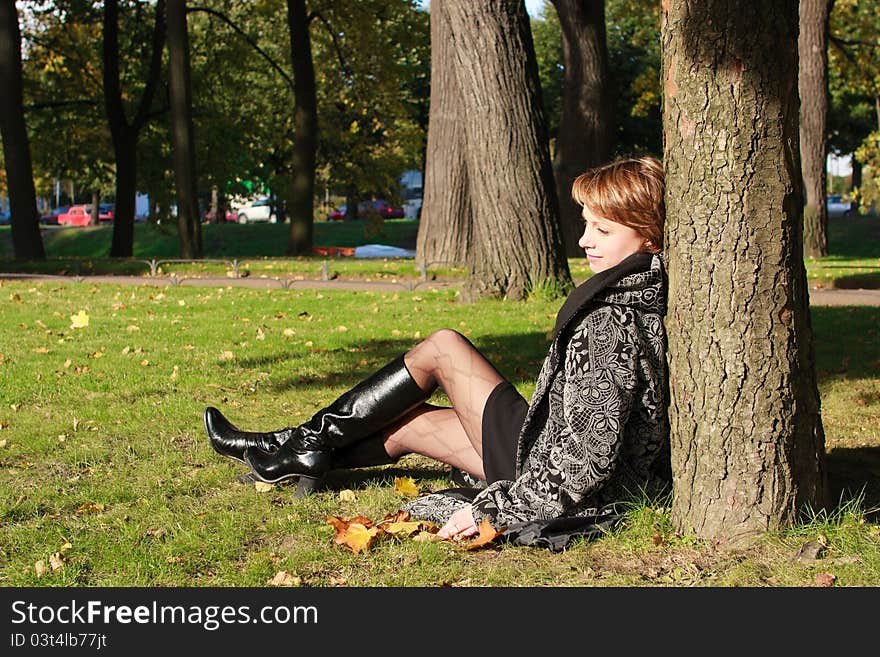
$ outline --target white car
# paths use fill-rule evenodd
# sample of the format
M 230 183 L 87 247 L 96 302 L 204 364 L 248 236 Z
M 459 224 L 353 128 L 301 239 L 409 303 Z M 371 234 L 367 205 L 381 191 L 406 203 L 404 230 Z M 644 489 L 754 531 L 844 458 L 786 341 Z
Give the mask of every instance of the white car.
M 238 224 L 246 224 L 250 222 L 262 222 L 277 223 L 277 216 L 271 209 L 270 200 L 267 196 L 247 202 L 236 210 L 237 220 Z

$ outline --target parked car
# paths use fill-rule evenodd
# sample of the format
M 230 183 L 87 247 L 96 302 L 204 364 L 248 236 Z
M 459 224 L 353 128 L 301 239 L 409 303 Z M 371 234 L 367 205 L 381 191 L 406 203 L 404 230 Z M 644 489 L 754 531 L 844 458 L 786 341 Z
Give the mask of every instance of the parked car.
M 59 215 L 65 213 L 69 210 L 69 206 L 60 206 L 40 216 L 40 221 L 42 224 L 53 225 L 57 225 Z
M 851 210 L 851 203 L 848 201 L 844 201 L 842 195 L 830 195 L 826 197 L 826 204 L 828 215 L 837 215 L 846 216 L 850 214 Z
M 251 222 L 262 222 L 277 223 L 277 215 L 271 210 L 270 199 L 267 197 L 262 197 L 249 202 L 235 210 L 238 224 L 245 224 Z
M 113 221 L 115 214 L 115 205 L 110 203 L 100 203 L 99 206 L 99 221 Z
M 383 218 L 405 218 L 405 211 L 403 207 L 396 206 L 392 206 L 382 199 L 378 199 L 370 201 L 363 201 L 358 204 L 357 219 L 365 219 L 372 208 Z M 329 214 L 328 219 L 332 221 L 342 220 L 345 216 L 347 205 L 343 204 Z
M 2 211 L 0 211 L 0 225 L 7 225 L 11 223 L 11 220 L 10 215 Z
M 74 205 L 69 208 L 67 212 L 62 213 L 57 216 L 59 226 L 60 225 L 84 226 L 90 224 L 91 214 L 90 206 L 84 205 Z
M 225 214 L 225 222 L 236 222 L 238 218 L 237 213 L 233 210 L 231 208 L 227 208 Z M 211 218 L 211 211 L 209 208 L 204 215 L 204 222 L 210 222 Z

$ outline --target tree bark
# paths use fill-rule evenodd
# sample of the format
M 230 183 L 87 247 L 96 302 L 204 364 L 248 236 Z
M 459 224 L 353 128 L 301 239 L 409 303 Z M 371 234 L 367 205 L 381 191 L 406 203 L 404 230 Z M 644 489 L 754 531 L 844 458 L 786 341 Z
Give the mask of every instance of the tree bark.
M 186 0 L 167 0 L 167 40 L 169 56 L 169 89 L 171 129 L 177 208 L 177 216 L 180 257 L 184 259 L 202 258 L 200 211 L 198 204 L 190 74 L 190 60 L 186 13 Z
M 528 17 L 523 0 L 451 0 L 446 4 L 451 30 L 451 44 L 455 54 L 455 75 L 461 99 L 461 127 L 467 143 L 465 155 L 474 220 L 473 267 L 463 292 L 465 300 L 487 295 L 521 299 L 536 289 L 547 289 L 562 295 L 573 287 L 559 231 L 559 211 L 550 159 L 536 61 Z
M 828 62 L 827 51 L 829 23 L 828 0 L 801 0 L 799 4 L 799 29 L 798 45 L 799 57 L 800 135 L 801 165 L 806 199 L 804 213 L 804 253 L 806 257 L 813 258 L 828 256 L 827 233 L 828 219 L 826 201 L 827 167 Z
M 90 216 L 89 224 L 95 226 L 99 224 L 100 204 L 100 195 L 97 190 L 93 190 L 92 195 L 91 213 Z
M 21 35 L 15 0 L 0 0 L 0 91 L 0 134 L 2 138 L 11 216 L 11 227 L 14 255 L 17 260 L 44 260 L 45 256 L 39 225 L 31 156 L 23 108 Z
M 662 43 L 667 220 L 666 237 L 670 294 L 666 323 L 669 338 L 670 414 L 674 483 L 673 517 L 680 529 L 729 547 L 747 543 L 758 533 L 790 524 L 805 504 L 817 509 L 825 504 L 824 439 L 816 382 L 802 238 L 802 190 L 798 141 L 797 50 L 798 12 L 796 0 L 770 0 L 760 3 L 665 1 Z
M 136 150 L 139 133 L 146 122 L 161 70 L 162 51 L 165 38 L 165 0 L 158 0 L 152 40 L 152 51 L 149 75 L 135 116 L 130 125 L 126 117 L 120 80 L 119 55 L 118 0 L 106 0 L 104 4 L 103 21 L 103 45 L 102 49 L 104 93 L 107 116 L 113 143 L 116 166 L 116 202 L 110 257 L 131 257 L 133 253 L 135 207 L 137 175 Z
M 288 211 L 290 218 L 290 228 L 286 253 L 290 255 L 310 254 L 313 241 L 314 221 L 314 191 L 318 124 L 317 113 L 316 86 L 309 29 L 309 21 L 305 0 L 287 0 L 288 22 L 291 45 L 291 58 L 294 77 L 294 126 L 295 136 L 291 164 L 293 172 Z
M 580 206 L 570 197 L 573 180 L 586 170 L 608 161 L 613 147 L 614 135 L 605 25 L 605 0 L 552 0 L 558 15 L 562 31 L 562 55 L 564 71 L 562 109 L 557 141 L 554 165 L 564 246 L 568 257 L 583 256 L 583 251 L 577 243 L 583 232 L 583 223 Z
M 862 164 L 855 157 L 851 156 L 851 160 L 852 172 L 850 186 L 851 195 L 853 191 L 860 188 L 862 184 Z M 858 212 L 859 204 L 857 201 L 853 200 L 850 205 L 851 212 Z
M 416 259 L 423 263 L 452 263 L 473 264 L 469 247 L 473 240 L 473 218 L 465 153 L 465 138 L 462 132 L 461 99 L 454 73 L 455 52 L 452 47 L 449 20 L 445 6 L 447 0 L 433 0 L 430 12 L 431 56 L 431 84 L 423 201 L 416 246 Z

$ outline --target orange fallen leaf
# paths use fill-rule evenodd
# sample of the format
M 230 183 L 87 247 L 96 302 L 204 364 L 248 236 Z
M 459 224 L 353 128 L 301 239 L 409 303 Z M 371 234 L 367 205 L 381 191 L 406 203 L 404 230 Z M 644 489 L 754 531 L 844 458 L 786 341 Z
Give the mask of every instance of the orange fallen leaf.
M 820 573 L 815 576 L 815 582 L 818 586 L 829 587 L 833 586 L 837 578 L 836 576 L 830 573 Z
M 466 550 L 471 550 L 478 549 L 492 542 L 496 537 L 500 535 L 504 528 L 500 530 L 495 530 L 487 518 L 483 518 L 479 527 L 479 534 L 477 538 L 466 546 Z
M 407 497 L 417 497 L 419 494 L 419 489 L 412 477 L 402 477 L 394 479 L 394 488 L 396 492 Z
M 335 540 L 337 543 L 346 545 L 356 554 L 369 549 L 376 536 L 379 532 L 379 528 L 365 526 L 360 523 L 352 522 L 342 535 L 338 535 Z

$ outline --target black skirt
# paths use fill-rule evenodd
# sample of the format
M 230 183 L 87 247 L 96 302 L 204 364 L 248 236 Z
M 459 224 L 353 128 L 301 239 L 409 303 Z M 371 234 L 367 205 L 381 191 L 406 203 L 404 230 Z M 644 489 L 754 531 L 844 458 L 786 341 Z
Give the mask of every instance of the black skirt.
M 496 386 L 489 395 L 483 412 L 482 425 L 482 457 L 485 476 L 488 483 L 500 480 L 515 480 L 517 444 L 520 432 L 527 413 L 529 404 L 510 382 L 504 381 Z

